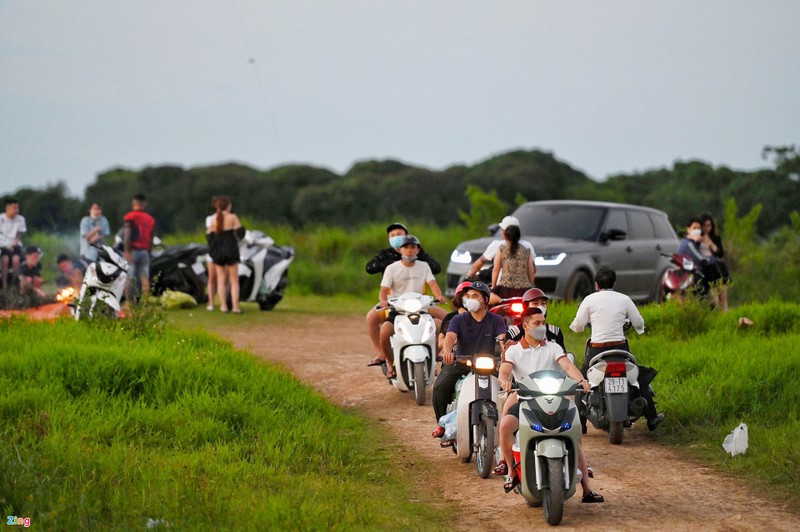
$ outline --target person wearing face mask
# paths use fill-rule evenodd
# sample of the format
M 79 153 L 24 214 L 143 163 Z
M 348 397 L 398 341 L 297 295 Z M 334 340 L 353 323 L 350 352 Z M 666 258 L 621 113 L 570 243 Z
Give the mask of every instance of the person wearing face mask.
M 591 337 L 581 370 L 584 376 L 593 357 L 607 350 L 616 349 L 630 351 L 629 345 L 624 333 L 627 320 L 639 335 L 644 333 L 644 320 L 632 300 L 626 295 L 613 290 L 616 279 L 616 273 L 609 268 L 603 267 L 595 274 L 595 284 L 597 291 L 585 297 L 580 304 L 575 317 L 569 328 L 575 332 L 582 332 L 588 324 L 591 324 Z M 654 430 L 664 421 L 665 415 L 657 412 L 649 384 L 655 376 L 655 371 L 644 366 L 639 366 L 639 387 L 641 395 L 647 402 L 644 412 L 649 430 Z
M 380 273 L 382 275 L 387 267 L 401 259 L 400 247 L 408 234 L 407 227 L 398 221 L 389 225 L 386 229 L 389 243 L 389 247 L 380 250 L 366 265 L 366 272 L 371 275 Z M 386 319 L 386 312 L 379 304 L 368 311 L 366 318 L 368 333 L 376 354 L 367 366 L 378 366 L 386 363 L 380 342 L 380 326 Z M 417 260 L 427 263 L 434 275 L 441 273 L 441 267 L 438 262 L 420 247 L 417 256 Z
M 83 217 L 80 222 L 80 255 L 82 260 L 88 264 L 96 261 L 98 253 L 96 248 L 91 245 L 102 243 L 104 239 L 110 235 L 110 226 L 108 220 L 102 214 L 102 210 L 100 204 L 95 202 L 91 205 L 88 215 Z
M 522 297 L 523 301 L 527 308 L 539 308 L 545 317 L 547 312 L 548 297 L 540 288 L 531 288 L 524 293 Z M 566 353 L 566 348 L 563 333 L 559 327 L 546 322 L 547 336 L 546 340 L 558 343 Z M 524 336 L 524 332 L 521 327 L 517 325 L 509 326 L 508 339 L 514 341 L 518 341 Z
M 384 272 L 379 293 L 380 308 L 388 308 L 388 298 L 391 292 L 398 295 L 410 292 L 424 293 L 426 285 L 430 287 L 433 297 L 443 302 L 444 298 L 429 265 L 425 262 L 418 260 L 420 245 L 419 241 L 414 235 L 406 235 L 400 247 L 401 255 L 401 260 L 389 265 Z M 387 362 L 387 372 L 386 376 L 390 381 L 397 376 L 394 368 L 390 338 L 394 332 L 394 321 L 397 315 L 391 311 L 386 320 L 380 327 L 380 345 L 384 357 Z M 445 313 L 441 308 L 432 306 L 428 310 L 438 328 Z
M 547 341 L 547 328 L 545 324 L 545 316 L 539 307 L 529 307 L 522 315 L 524 335 L 520 342 L 507 348 L 504 355 L 499 374 L 500 385 L 506 392 L 510 392 L 512 385 L 512 376 L 518 381 L 539 370 L 561 370 L 574 380 L 588 393 L 591 387 L 580 371 L 569 359 L 561 346 L 556 343 Z M 500 448 L 506 463 L 513 463 L 512 446 L 514 442 L 514 434 L 519 428 L 519 402 L 515 392 L 507 398 L 506 405 L 512 403 L 507 413 L 503 416 L 499 426 Z M 582 473 L 581 483 L 583 491 L 582 503 L 604 503 L 604 498 L 591 489 L 585 454 L 581 445 L 578 457 L 578 465 Z M 516 475 L 516 466 L 508 470 L 508 477 L 503 489 L 508 493 L 519 484 L 519 479 Z
M 494 353 L 496 337 L 505 338 L 507 328 L 504 319 L 496 314 L 487 311 L 490 294 L 490 289 L 485 283 L 477 281 L 470 284 L 464 293 L 462 303 L 467 312 L 456 315 L 451 320 L 444 340 L 442 368 L 434 384 L 432 400 L 435 418 L 437 422 L 447 411 L 447 406 L 452 400 L 458 380 L 471 371 L 467 365 L 456 363 L 454 346 L 460 355 L 473 355 L 479 353 Z M 441 438 L 445 432 L 437 426 L 431 436 Z M 444 446 L 452 445 L 452 442 L 443 442 Z

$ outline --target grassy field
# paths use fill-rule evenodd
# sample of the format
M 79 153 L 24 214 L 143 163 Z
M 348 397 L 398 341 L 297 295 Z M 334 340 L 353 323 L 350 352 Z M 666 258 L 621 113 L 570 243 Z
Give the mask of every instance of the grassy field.
M 221 317 L 199 310 L 172 312 L 163 322 L 158 313 L 143 312 L 119 324 L 60 322 L 29 323 L 18 320 L 0 321 L 4 347 L 0 360 L 0 415 L 4 421 L 0 454 L 0 503 L 7 515 L 30 517 L 33 525 L 48 529 L 105 528 L 144 528 L 149 523 L 169 529 L 385 529 L 388 514 L 395 529 L 445 529 L 453 515 L 415 501 L 409 476 L 392 462 L 393 445 L 389 437 L 351 412 L 340 410 L 281 370 L 264 363 L 197 329 Z M 654 383 L 660 408 L 669 418 L 652 438 L 680 448 L 689 457 L 761 489 L 763 493 L 800 510 L 800 448 L 797 441 L 800 356 L 795 347 L 800 339 L 800 305 L 777 302 L 736 308 L 726 316 L 693 304 L 642 308 L 649 333 L 631 338 L 632 349 L 642 362 L 660 370 Z M 309 313 L 332 312 L 361 316 L 374 298 L 306 297 L 290 292 L 274 312 L 262 313 L 252 304 L 235 320 L 243 326 L 263 319 L 290 321 Z M 567 332 L 576 305 L 552 304 L 547 317 L 566 331 L 568 345 L 580 361 L 586 335 Z M 750 449 L 734 459 L 723 452 L 721 441 L 741 420 L 750 426 Z M 744 314 L 756 322 L 751 328 L 738 329 L 736 319 Z M 325 428 L 325 438 L 312 437 Z
M 389 515 L 395 529 L 445 528 L 450 515 L 440 508 L 435 510 L 415 501 L 410 481 L 391 459 L 393 447 L 389 437 L 351 412 L 341 411 L 283 371 L 262 363 L 207 334 L 154 326 L 156 317 L 146 316 L 122 325 L 78 323 L 68 320 L 51 323 L 30 323 L 19 320 L 0 321 L 4 347 L 0 360 L 0 416 L 4 419 L 0 452 L 0 503 L 6 515 L 29 517 L 33 526 L 45 529 L 143 529 L 149 524 L 165 529 L 271 529 L 340 530 L 384 528 Z

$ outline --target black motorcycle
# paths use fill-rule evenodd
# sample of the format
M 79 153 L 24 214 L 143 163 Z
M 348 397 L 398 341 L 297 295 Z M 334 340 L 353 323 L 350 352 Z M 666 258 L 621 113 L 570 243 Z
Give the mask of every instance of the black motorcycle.
M 207 302 L 206 289 L 208 278 L 206 265 L 208 246 L 201 244 L 191 243 L 177 245 L 168 247 L 161 251 L 156 251 L 151 258 L 150 269 L 151 284 L 154 295 L 160 295 L 166 290 L 170 290 L 189 294 L 199 303 Z

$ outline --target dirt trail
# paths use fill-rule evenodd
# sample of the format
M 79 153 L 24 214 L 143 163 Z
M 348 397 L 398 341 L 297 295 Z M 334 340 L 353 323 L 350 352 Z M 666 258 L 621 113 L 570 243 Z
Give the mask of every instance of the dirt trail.
M 285 365 L 301 380 L 318 389 L 337 405 L 353 407 L 395 433 L 408 449 L 408 466 L 425 492 L 441 494 L 452 503 L 460 506 L 458 530 L 515 530 L 547 527 L 540 509 L 528 508 L 520 495 L 503 493 L 501 477 L 480 480 L 473 464 L 459 464 L 451 450 L 439 448 L 438 441 L 429 437 L 435 423 L 428 390 L 428 405 L 419 408 L 411 397 L 388 385 L 378 369 L 365 367 L 371 352 L 362 317 L 315 316 L 291 322 L 272 323 L 266 318 L 263 324 L 242 329 L 220 328 L 216 332 L 257 356 Z M 581 504 L 578 496 L 566 501 L 561 529 L 636 530 L 800 530 L 800 517 L 781 506 L 758 497 L 733 481 L 713 473 L 681 458 L 675 450 L 660 446 L 638 426 L 626 432 L 623 446 L 610 446 L 605 433 L 591 428 L 583 441 L 589 462 L 594 469 L 593 489 L 606 497 L 604 504 Z M 331 367 L 349 371 L 349 378 L 343 379 L 341 373 L 331 373 Z M 412 463 L 424 459 L 424 465 Z

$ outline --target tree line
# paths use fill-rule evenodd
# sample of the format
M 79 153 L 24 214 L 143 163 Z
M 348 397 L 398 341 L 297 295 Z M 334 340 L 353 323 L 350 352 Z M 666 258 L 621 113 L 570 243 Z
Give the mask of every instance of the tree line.
M 757 222 L 756 232 L 764 237 L 789 224 L 800 193 L 800 153 L 794 146 L 765 148 L 764 154 L 773 168 L 753 171 L 740 171 L 699 161 L 675 162 L 673 167 L 613 176 L 599 183 L 548 152 L 537 150 L 518 150 L 496 155 L 474 165 L 457 165 L 438 171 L 391 160 L 371 160 L 359 162 L 342 175 L 327 169 L 308 165 L 284 165 L 264 171 L 236 163 L 188 168 L 165 165 L 137 170 L 117 168 L 102 173 L 85 190 L 83 198 L 68 197 L 63 182 L 43 189 L 22 188 L 10 195 L 18 199 L 31 231 L 60 232 L 74 230 L 92 202 L 100 202 L 113 228 L 118 228 L 134 194 L 144 192 L 161 234 L 197 231 L 211 211 L 211 197 L 222 193 L 233 197 L 235 211 L 247 219 L 300 228 L 312 225 L 351 227 L 379 220 L 398 220 L 444 226 L 459 222 L 470 207 L 467 188 L 493 192 L 509 212 L 522 201 L 553 199 L 586 199 L 639 204 L 664 210 L 679 229 L 689 217 L 706 211 L 721 220 L 727 200 L 732 199 L 745 213 L 760 204 L 765 207 Z

